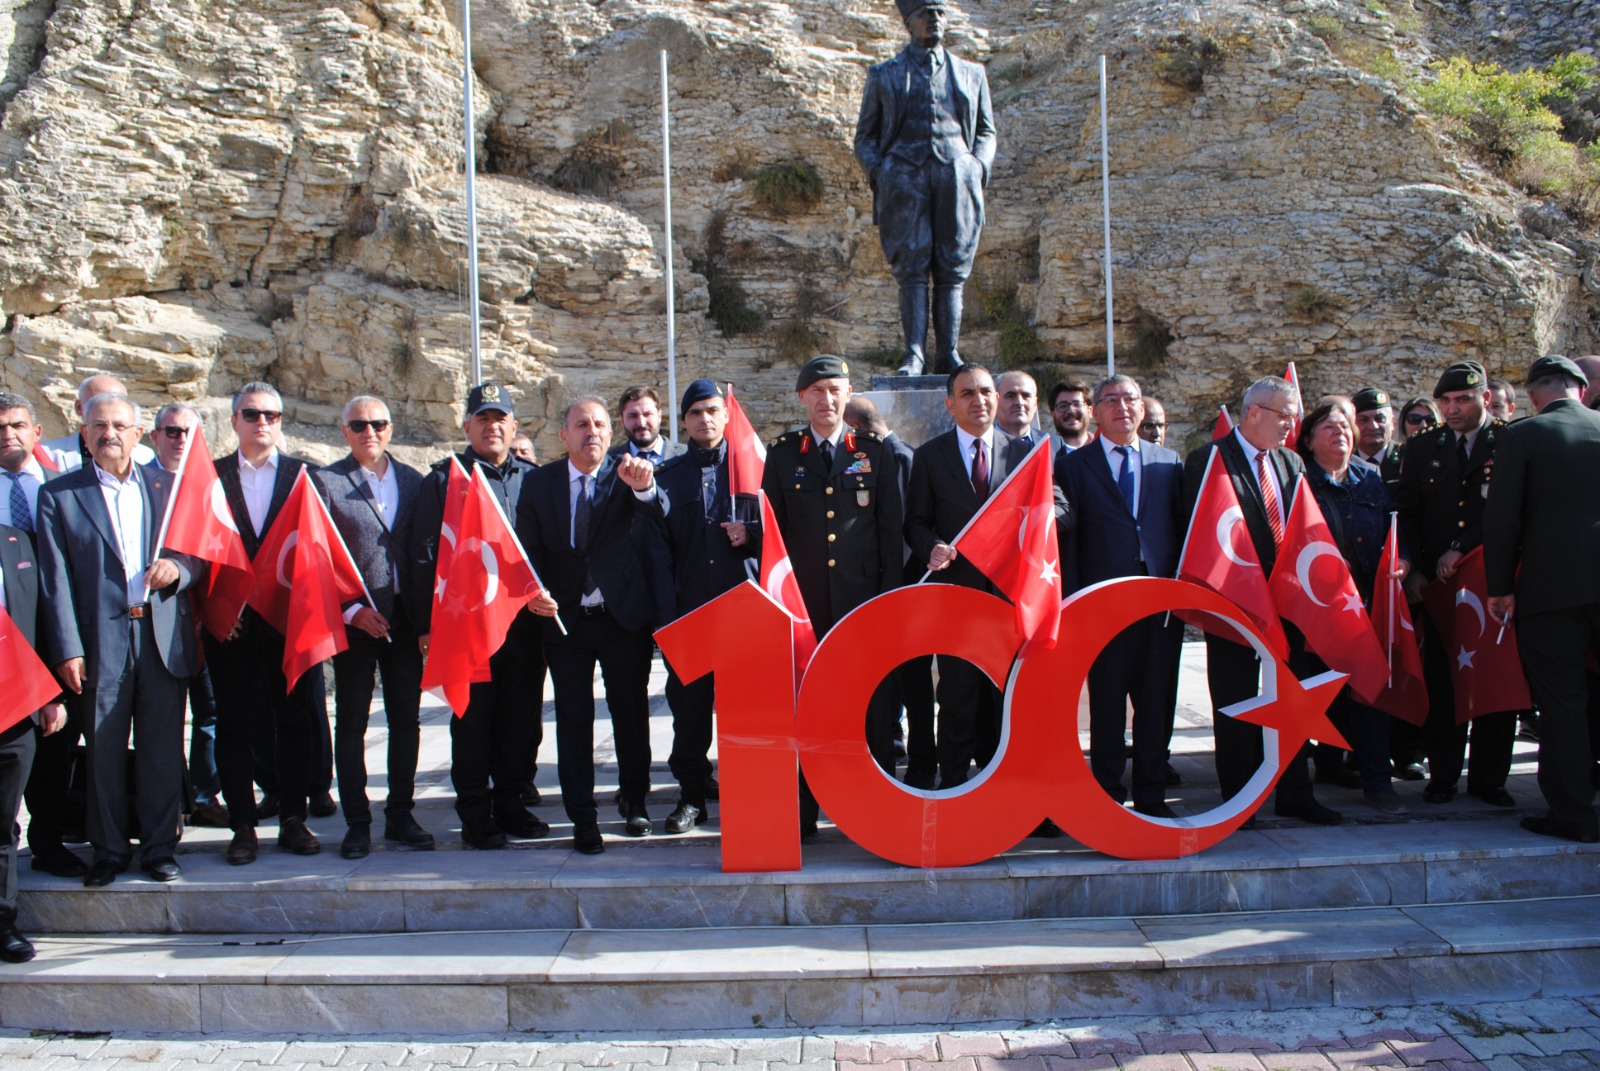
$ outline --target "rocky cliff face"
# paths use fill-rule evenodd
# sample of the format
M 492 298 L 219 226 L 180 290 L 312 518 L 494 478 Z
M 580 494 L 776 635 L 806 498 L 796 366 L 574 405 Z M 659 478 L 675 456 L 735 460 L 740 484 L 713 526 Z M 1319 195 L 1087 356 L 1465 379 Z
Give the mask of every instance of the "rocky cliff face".
M 988 65 L 1001 139 L 964 349 L 968 358 L 1087 375 L 1104 366 L 1097 57 L 1109 56 L 1117 358 L 1182 421 L 1202 424 L 1248 380 L 1294 360 L 1309 391 L 1352 390 L 1371 381 L 1409 392 L 1461 356 L 1511 371 L 1540 353 L 1600 350 L 1600 241 L 1469 163 L 1397 87 L 1396 75 L 1458 52 L 1520 66 L 1592 44 L 1597 0 L 1381 6 L 1375 3 L 968 0 L 954 5 L 955 50 Z M 95 370 L 121 374 L 143 402 L 182 398 L 220 415 L 231 390 L 249 377 L 274 381 L 290 403 L 290 437 L 313 454 L 335 453 L 337 405 L 360 390 L 385 394 L 417 452 L 459 435 L 459 400 L 467 386 L 460 6 L 432 0 L 0 0 L 0 303 L 5 383 L 40 400 L 52 432 L 65 426 L 75 381 Z M 831 349 L 866 376 L 898 343 L 893 297 L 850 142 L 865 68 L 898 50 L 904 33 L 888 0 L 478 0 L 473 9 L 484 369 L 510 385 L 543 453 L 555 450 L 554 423 L 569 397 L 667 379 L 658 53 L 671 57 L 678 382 L 705 375 L 735 382 L 758 424 L 772 431 L 796 417 L 789 390 L 800 355 Z M 814 168 L 821 196 L 787 212 L 763 192 L 774 164 Z

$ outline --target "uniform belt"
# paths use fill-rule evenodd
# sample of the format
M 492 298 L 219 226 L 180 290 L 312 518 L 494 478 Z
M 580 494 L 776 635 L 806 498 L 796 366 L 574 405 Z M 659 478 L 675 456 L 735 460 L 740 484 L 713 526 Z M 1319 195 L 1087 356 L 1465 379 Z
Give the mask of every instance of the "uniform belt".
M 150 605 L 147 603 L 130 606 L 128 609 L 127 614 L 130 619 L 142 619 L 150 615 Z

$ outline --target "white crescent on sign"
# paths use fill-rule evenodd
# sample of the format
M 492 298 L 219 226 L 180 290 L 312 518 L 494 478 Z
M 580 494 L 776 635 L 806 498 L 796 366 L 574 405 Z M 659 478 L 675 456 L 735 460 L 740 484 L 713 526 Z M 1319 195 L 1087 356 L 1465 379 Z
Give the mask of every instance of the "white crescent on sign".
M 221 480 L 212 483 L 209 498 L 209 506 L 216 519 L 228 528 L 238 534 L 238 529 L 231 512 Z
M 1456 606 L 1467 605 L 1474 611 L 1479 623 L 1479 639 L 1484 636 L 1486 629 L 1486 618 L 1485 609 L 1481 601 L 1473 591 L 1463 589 L 1458 592 L 1456 598 Z
M 1216 526 L 1216 537 L 1220 548 L 1225 556 L 1236 565 L 1243 567 L 1252 567 L 1252 563 L 1247 562 L 1236 553 L 1232 545 L 1232 532 L 1234 527 L 1242 521 L 1242 509 L 1235 505 L 1223 513 Z
M 285 589 L 292 590 L 293 586 L 292 580 L 285 573 L 285 562 L 296 546 L 298 541 L 298 531 L 290 533 L 279 553 L 276 565 L 276 580 Z
M 1326 608 L 1329 604 L 1316 596 L 1310 580 L 1310 568 L 1318 557 L 1325 556 L 1340 558 L 1339 551 L 1331 544 L 1320 540 L 1307 545 L 1300 553 L 1296 563 L 1296 574 L 1300 587 L 1315 604 Z

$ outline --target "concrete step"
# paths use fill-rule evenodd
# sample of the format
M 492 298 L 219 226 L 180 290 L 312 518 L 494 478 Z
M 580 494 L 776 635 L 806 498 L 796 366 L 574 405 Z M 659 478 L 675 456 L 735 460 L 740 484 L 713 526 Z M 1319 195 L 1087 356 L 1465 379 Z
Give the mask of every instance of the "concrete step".
M 1433 1001 L 1499 1001 L 1600 993 L 1600 895 L 1471 903 L 1265 912 L 941 923 L 645 929 L 547 929 L 374 935 L 42 937 L 34 962 L 0 972 L 0 1026 L 8 1028 L 218 1033 L 435 1034 L 895 1026 L 1326 1007 L 1393 1007 Z

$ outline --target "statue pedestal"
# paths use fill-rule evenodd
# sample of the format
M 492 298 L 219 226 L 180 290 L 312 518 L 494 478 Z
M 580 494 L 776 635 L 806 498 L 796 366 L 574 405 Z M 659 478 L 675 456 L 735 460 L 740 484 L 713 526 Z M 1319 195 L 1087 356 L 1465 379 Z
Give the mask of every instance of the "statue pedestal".
M 879 408 L 891 430 L 914 448 L 954 426 L 954 421 L 945 404 L 946 390 L 946 377 L 942 375 L 900 376 L 889 374 L 875 374 L 872 378 L 872 390 L 863 393 Z

